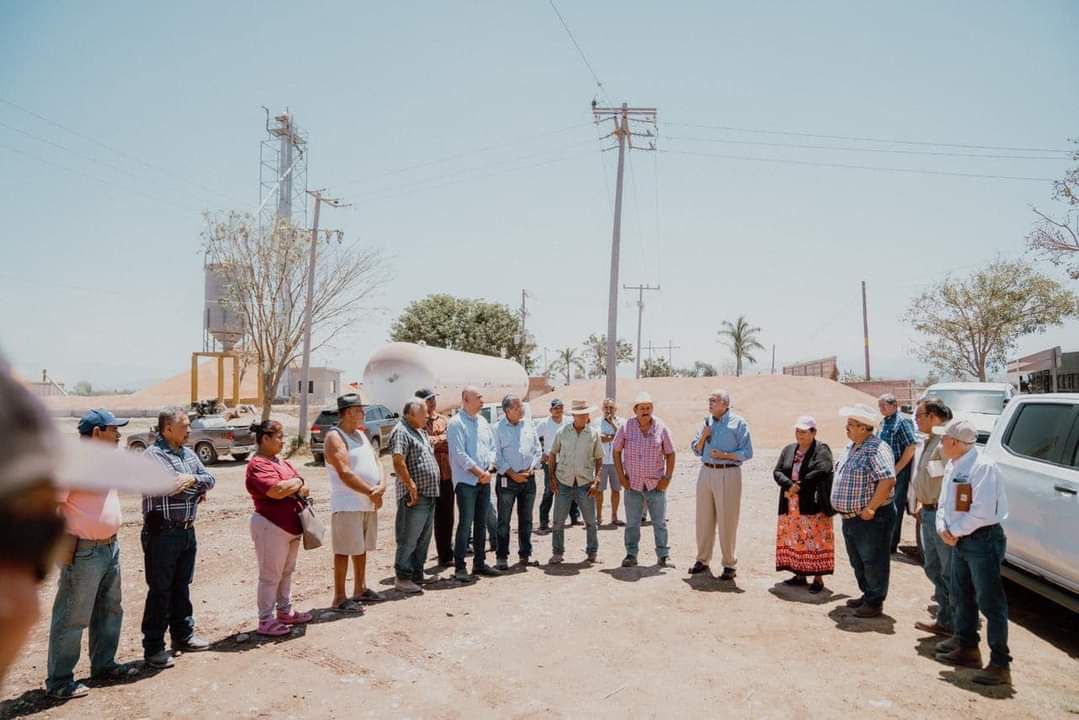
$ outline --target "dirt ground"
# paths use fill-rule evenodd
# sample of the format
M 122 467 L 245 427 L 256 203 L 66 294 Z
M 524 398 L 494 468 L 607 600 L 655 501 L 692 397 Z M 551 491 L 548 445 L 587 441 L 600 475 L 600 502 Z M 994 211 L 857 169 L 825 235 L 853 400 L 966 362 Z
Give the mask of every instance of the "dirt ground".
M 622 529 L 601 528 L 598 565 L 583 566 L 584 529 L 567 529 L 567 565 L 536 567 L 461 587 L 450 579 L 432 585 L 423 596 L 403 598 L 388 590 L 389 601 L 369 607 L 364 617 L 328 614 L 285 639 L 265 640 L 251 634 L 255 625 L 255 558 L 248 530 L 250 502 L 243 488 L 243 465 L 216 465 L 218 485 L 200 511 L 198 567 L 192 591 L 199 631 L 214 642 L 210 651 L 179 656 L 173 669 L 143 672 L 134 682 L 94 688 L 88 697 L 57 705 L 42 693 L 54 578 L 41 588 L 44 614 L 0 694 L 0 717 L 392 717 L 396 718 L 659 717 L 820 717 L 1053 718 L 1079 715 L 1079 620 L 1067 611 L 1009 583 L 1015 691 L 981 688 L 969 682 L 969 671 L 942 666 L 931 658 L 932 643 L 912 628 L 924 616 L 931 589 L 919 566 L 895 561 L 885 617 L 860 622 L 843 605 L 857 588 L 841 547 L 836 572 L 820 597 L 777 584 L 783 577 L 773 571 L 776 488 L 770 476 L 777 452 L 761 449 L 745 471 L 737 581 L 732 583 L 686 575 L 693 560 L 695 463 L 684 455 L 670 492 L 669 525 L 675 569 L 655 567 L 650 527 L 642 533 L 641 568 L 621 569 Z M 126 521 L 121 533 L 126 617 L 120 660 L 141 658 L 139 626 L 144 595 L 137 498 L 124 499 Z M 325 608 L 331 594 L 330 550 L 301 551 L 293 592 L 300 609 Z M 392 581 L 393 508 L 380 514 L 380 549 L 369 560 L 369 583 L 384 591 Z M 323 468 L 303 466 L 324 512 L 329 492 Z M 550 535 L 536 537 L 536 556 L 545 563 L 550 554 Z M 89 673 L 85 651 L 76 676 Z M 903 538 L 912 538 L 913 522 L 908 519 Z

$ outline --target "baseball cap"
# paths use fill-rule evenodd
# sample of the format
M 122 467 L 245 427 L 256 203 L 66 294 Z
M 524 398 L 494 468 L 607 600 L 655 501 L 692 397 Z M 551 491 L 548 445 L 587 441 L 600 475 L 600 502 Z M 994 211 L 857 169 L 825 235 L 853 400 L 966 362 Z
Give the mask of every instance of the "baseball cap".
M 968 444 L 974 444 L 977 440 L 977 430 L 969 421 L 961 419 L 954 419 L 946 424 L 937 426 L 933 428 L 933 434 L 941 436 L 950 437 L 961 442 Z
M 794 427 L 800 430 L 817 430 L 817 425 L 815 419 L 811 416 L 806 415 L 804 416 L 800 416 L 797 420 Z
M 82 435 L 91 435 L 94 428 L 121 427 L 125 426 L 129 423 L 129 419 L 122 419 L 118 418 L 109 411 L 105 409 L 92 409 L 83 415 L 78 425 L 78 432 Z
M 348 393 L 337 398 L 337 406 L 339 411 L 352 407 L 362 407 L 367 404 L 363 397 L 358 393 Z
M 432 397 L 436 397 L 438 394 L 431 388 L 421 388 L 415 392 L 415 397 L 416 397 L 422 400 L 426 400 Z
M 550 408 L 563 407 L 563 400 L 556 398 L 550 401 Z

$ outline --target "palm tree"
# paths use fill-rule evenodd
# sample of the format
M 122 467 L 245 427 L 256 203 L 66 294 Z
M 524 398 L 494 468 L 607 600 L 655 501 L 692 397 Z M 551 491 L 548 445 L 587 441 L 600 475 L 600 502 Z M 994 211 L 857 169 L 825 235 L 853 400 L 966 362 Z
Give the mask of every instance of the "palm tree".
M 577 371 L 577 373 L 582 375 L 586 373 L 586 369 L 583 361 L 579 355 L 577 350 L 571 347 L 567 347 L 559 351 L 557 358 L 553 361 L 547 369 L 547 374 L 564 372 L 567 384 L 571 384 L 573 371 Z
M 756 350 L 765 350 L 764 346 L 758 341 L 757 336 L 761 329 L 760 327 L 751 327 L 743 315 L 738 317 L 737 321 L 733 324 L 728 321 L 723 321 L 721 328 L 718 332 L 720 339 L 734 354 L 736 361 L 736 377 L 742 374 L 743 358 L 753 365 L 758 361 L 751 353 Z

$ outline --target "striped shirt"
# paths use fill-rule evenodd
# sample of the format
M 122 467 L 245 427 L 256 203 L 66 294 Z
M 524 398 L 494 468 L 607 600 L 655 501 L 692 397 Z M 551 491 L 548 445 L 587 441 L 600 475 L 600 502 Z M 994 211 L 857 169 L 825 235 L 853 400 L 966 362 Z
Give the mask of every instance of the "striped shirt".
M 215 477 L 206 469 L 192 449 L 184 446 L 177 450 L 173 449 L 163 437 L 159 437 L 156 443 L 146 450 L 145 455 L 159 462 L 174 475 L 187 474 L 195 476 L 197 483 L 191 488 L 182 492 L 169 495 L 143 496 L 142 509 L 144 514 L 158 513 L 167 520 L 174 522 L 187 522 L 195 520 L 198 503 L 203 499 L 207 491 L 215 486 Z
M 894 461 L 890 447 L 877 436 L 871 435 L 859 445 L 848 444 L 841 455 L 836 468 L 831 495 L 831 504 L 840 513 L 859 513 L 868 506 L 880 482 L 895 476 Z M 887 498 L 891 500 L 895 490 Z

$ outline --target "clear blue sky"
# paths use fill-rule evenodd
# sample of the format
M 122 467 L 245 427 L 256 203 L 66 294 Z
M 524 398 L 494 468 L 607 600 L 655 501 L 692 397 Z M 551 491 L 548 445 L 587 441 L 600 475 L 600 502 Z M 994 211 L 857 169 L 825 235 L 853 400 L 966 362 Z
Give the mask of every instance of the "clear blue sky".
M 0 5 L 0 97 L 123 152 L 122 156 L 0 101 L 0 196 L 5 261 L 0 270 L 0 347 L 28 375 L 45 367 L 69 384 L 85 378 L 100 386 L 135 385 L 182 371 L 201 344 L 201 209 L 255 207 L 264 106 L 291 109 L 310 136 L 309 181 L 356 203 L 323 216 L 348 237 L 387 249 L 394 277 L 359 331 L 317 358 L 358 376 L 399 310 L 426 292 L 451 292 L 517 305 L 522 286 L 532 294 L 530 323 L 542 348 L 578 345 L 590 332 L 605 332 L 613 153 L 601 155 L 589 111 L 596 85 L 547 2 L 391 3 L 245 3 L 25 2 Z M 848 147 L 990 154 L 987 150 L 826 139 L 707 128 L 695 125 L 1004 147 L 1062 148 L 1079 133 L 1079 6 L 1075 2 L 862 4 L 562 2 L 558 5 L 613 100 L 659 107 L 662 148 L 691 154 L 634 155 L 627 180 L 622 275 L 626 282 L 663 283 L 648 299 L 644 340 L 676 343 L 675 365 L 726 359 L 714 335 L 720 321 L 745 313 L 783 362 L 838 353 L 842 368 L 861 369 L 860 279 L 869 281 L 874 374 L 924 373 L 911 358 L 912 335 L 899 318 L 920 285 L 1000 255 L 1018 256 L 1031 223 L 1030 203 L 1049 205 L 1050 183 L 850 169 L 713 157 L 702 154 L 1054 179 L 1070 167 L 1066 159 L 997 159 L 840 150 Z M 1022 351 L 1079 346 L 1079 322 L 1024 341 Z M 619 334 L 634 338 L 636 308 L 624 297 Z M 829 150 L 739 143 L 744 141 L 833 146 Z M 391 170 L 457 155 L 422 169 L 387 176 Z

